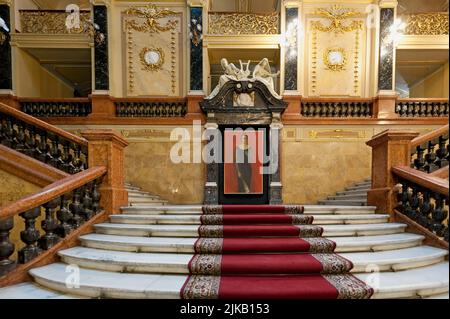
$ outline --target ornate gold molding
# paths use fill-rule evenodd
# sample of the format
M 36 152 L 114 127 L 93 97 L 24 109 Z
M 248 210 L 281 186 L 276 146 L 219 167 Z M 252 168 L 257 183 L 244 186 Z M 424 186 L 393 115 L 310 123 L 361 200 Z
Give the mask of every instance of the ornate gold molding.
M 126 15 L 130 15 L 145 19 L 144 23 L 140 24 L 135 20 L 131 20 L 127 21 L 127 27 L 140 32 L 147 32 L 154 33 L 165 32 L 176 29 L 178 25 L 178 20 L 168 20 L 165 25 L 161 25 L 159 19 L 165 18 L 173 16 L 177 16 L 181 15 L 181 12 L 177 12 L 166 9 L 160 9 L 153 5 L 149 5 L 145 7 L 131 7 L 124 12 Z
M 313 29 L 323 32 L 327 32 L 344 33 L 362 29 L 363 25 L 363 21 L 353 21 L 349 24 L 345 24 L 344 21 L 349 18 L 357 16 L 361 14 L 360 12 L 345 8 L 339 5 L 333 5 L 330 9 L 320 8 L 316 10 L 315 14 L 330 20 L 329 26 L 324 26 L 321 21 L 312 21 L 311 24 Z
M 253 35 L 260 34 L 271 35 L 279 33 L 279 14 L 275 12 L 271 14 L 258 14 L 236 13 L 209 13 L 209 34 L 216 35 Z
M 144 70 L 151 71 L 156 71 L 160 70 L 165 62 L 165 54 L 162 48 L 155 48 L 153 47 L 151 48 L 146 47 L 140 51 L 140 60 L 144 67 Z M 159 55 L 159 60 L 155 63 L 148 63 L 146 60 L 146 54 L 150 52 L 154 52 Z
M 363 130 L 348 130 L 337 129 L 333 130 L 310 130 L 308 133 L 309 138 L 312 139 L 319 139 L 323 138 L 332 139 L 364 139 L 368 136 L 366 136 L 366 132 Z
M 335 71 L 340 71 L 345 70 L 345 66 L 347 65 L 348 59 L 346 51 L 343 48 L 339 47 L 330 47 L 332 48 L 327 48 L 324 52 L 324 63 L 327 67 L 328 70 Z M 338 52 L 340 53 L 342 57 L 342 61 L 339 63 L 332 63 L 332 61 L 330 61 L 330 54 L 333 52 Z
M 52 34 L 77 34 L 88 33 L 90 32 L 87 21 L 90 21 L 90 12 L 84 11 L 80 12 L 80 22 L 78 27 L 68 28 L 66 24 L 70 13 L 54 11 L 20 11 L 21 31 L 23 33 Z
M 449 35 L 449 17 L 448 13 L 425 13 L 423 14 L 414 14 L 402 17 L 406 20 L 406 24 L 405 33 L 407 35 Z

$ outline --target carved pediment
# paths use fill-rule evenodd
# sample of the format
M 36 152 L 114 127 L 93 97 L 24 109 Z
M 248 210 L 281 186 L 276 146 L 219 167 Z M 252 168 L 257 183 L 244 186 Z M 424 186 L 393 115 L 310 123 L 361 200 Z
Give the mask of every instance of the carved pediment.
M 210 99 L 206 99 L 200 103 L 201 108 L 206 114 L 213 113 L 227 113 L 234 114 L 238 113 L 245 114 L 251 113 L 268 114 L 276 113 L 280 114 L 284 112 L 288 105 L 289 104 L 278 97 L 274 96 L 268 88 L 266 84 L 258 80 L 251 79 L 251 80 L 238 81 L 232 80 L 223 85 L 217 95 Z

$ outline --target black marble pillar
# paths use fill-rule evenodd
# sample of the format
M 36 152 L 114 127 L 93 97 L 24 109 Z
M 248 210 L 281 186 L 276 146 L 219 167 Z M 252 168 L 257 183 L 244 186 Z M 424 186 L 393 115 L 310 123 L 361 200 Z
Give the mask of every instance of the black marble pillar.
M 95 73 L 95 90 L 109 90 L 109 69 L 108 46 L 108 24 L 107 7 L 103 5 L 97 5 L 93 7 L 94 23 L 98 25 L 99 29 L 95 31 L 104 35 L 104 40 L 99 42 L 97 37 L 95 37 L 94 44 Z
M 299 10 L 298 8 L 286 8 L 286 26 L 287 46 L 285 56 L 285 71 L 284 84 L 285 90 L 297 90 L 298 86 L 298 81 L 297 77 L 298 71 L 298 25 L 297 26 Z
M 378 84 L 378 90 L 393 90 L 394 86 L 393 82 L 394 54 L 395 47 L 394 46 L 394 35 L 391 33 L 395 31 L 393 30 L 394 22 L 394 8 L 382 8 L 380 12 L 380 49 Z
M 201 7 L 192 7 L 190 10 L 190 15 L 191 19 L 190 26 L 190 88 L 191 91 L 203 91 L 203 48 L 202 44 L 203 40 L 202 38 L 203 30 L 202 18 L 203 10 Z
M 12 90 L 12 60 L 11 56 L 10 33 L 2 29 L 1 32 L 7 37 L 4 43 L 0 45 L 0 89 L 5 90 Z M 0 7 L 0 16 L 5 22 L 8 28 L 11 29 L 10 22 L 10 7 L 3 3 Z

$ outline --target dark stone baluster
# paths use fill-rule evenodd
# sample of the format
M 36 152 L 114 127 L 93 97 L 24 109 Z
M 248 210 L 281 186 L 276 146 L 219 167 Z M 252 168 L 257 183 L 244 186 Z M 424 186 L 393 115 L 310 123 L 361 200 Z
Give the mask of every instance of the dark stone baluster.
M 82 191 L 80 188 L 73 191 L 73 200 L 69 207 L 72 214 L 72 219 L 71 223 L 72 223 L 74 229 L 78 228 L 83 224 L 84 220 L 82 214 L 83 209 L 81 201 Z
M 445 227 L 442 223 L 447 219 L 448 213 L 448 212 L 444 207 L 445 200 L 443 195 L 439 194 L 435 194 L 435 209 L 432 215 L 431 230 L 437 235 L 441 237 L 444 237 Z
M 25 124 L 20 122 L 17 122 L 16 125 L 17 129 L 15 131 L 15 150 L 16 150 L 23 153 L 26 151 L 25 143 L 26 139 L 25 128 Z
M 2 144 L 10 148 L 13 148 L 14 144 L 14 136 L 13 123 L 11 119 L 12 118 L 7 117 L 5 120 L 4 125 L 2 140 Z
M 423 226 L 427 228 L 430 226 L 430 215 L 432 211 L 432 205 L 430 199 L 430 194 L 428 190 L 425 189 L 421 191 L 421 192 L 423 196 L 422 204 L 420 206 L 420 213 L 417 221 Z
M 70 152 L 70 142 L 65 142 L 63 146 L 63 150 L 61 158 L 60 168 L 64 171 L 68 173 L 73 173 L 74 171 L 74 166 L 72 165 L 73 157 L 71 153 Z
M 27 132 L 25 139 L 25 149 L 24 153 L 28 156 L 35 158 L 37 154 L 36 152 L 37 144 L 37 140 L 35 130 L 33 126 L 29 126 Z
M 15 266 L 15 262 L 9 259 L 12 254 L 13 254 L 15 249 L 15 245 L 11 242 L 9 238 L 10 232 L 14 226 L 14 221 L 12 217 L 5 219 L 0 221 L 0 276 L 2 276 L 13 269 Z
M 98 179 L 93 182 L 92 199 L 92 210 L 95 215 L 101 211 L 100 205 L 101 195 L 98 189 L 100 185 L 102 180 L 100 179 Z
M 42 131 L 39 133 L 40 139 L 36 150 L 37 154 L 37 157 L 36 157 L 39 161 L 46 162 L 47 160 L 48 147 L 47 140 L 46 132 Z
M 37 243 L 40 237 L 40 232 L 36 228 L 36 220 L 41 214 L 41 209 L 42 208 L 38 207 L 19 215 L 25 220 L 25 230 L 20 233 L 20 239 L 27 245 L 18 252 L 18 257 L 19 263 L 23 264 L 27 263 L 37 257 L 42 251 L 38 246 Z
M 425 160 L 427 164 L 425 165 L 424 170 L 428 173 L 429 173 L 433 172 L 439 168 L 439 167 L 435 165 L 436 158 L 436 154 L 434 149 L 437 143 L 436 141 L 429 141 L 428 144 L 427 153 L 425 156 Z
M 416 147 L 417 153 L 417 157 L 414 161 L 414 167 L 419 170 L 423 171 L 424 169 L 425 164 L 424 151 L 427 149 L 422 145 L 420 145 Z
M 49 164 L 54 167 L 58 168 L 59 169 L 63 162 L 61 158 L 61 152 L 59 148 L 59 139 L 56 135 L 55 137 L 53 137 L 51 141 L 51 145 L 50 152 L 49 151 L 50 157 Z
M 418 194 L 419 194 L 418 186 L 414 185 L 410 188 L 412 188 L 412 192 L 410 196 L 410 208 L 408 214 L 412 219 L 417 220 L 419 219 L 419 213 L 418 211 L 420 203 Z
M 58 226 L 57 233 L 61 238 L 63 238 L 73 231 L 73 227 L 70 223 L 73 219 L 73 215 L 70 210 L 69 205 L 70 198 L 71 196 L 67 194 L 66 194 L 61 197 L 61 208 L 57 213 L 57 217 L 60 222 L 60 225 Z
M 443 136 L 439 137 L 439 143 L 438 141 L 439 146 L 438 150 L 436 152 L 437 159 L 435 163 L 437 167 L 441 168 L 449 165 L 448 156 L 448 146 L 446 145 L 449 138 L 448 135 Z
M 60 238 L 56 233 L 58 227 L 58 223 L 55 217 L 56 212 L 57 208 L 60 204 L 60 198 L 55 199 L 44 205 L 45 211 L 45 219 L 41 222 L 41 226 L 45 233 L 39 240 L 39 245 L 42 249 L 47 250 L 51 248 L 59 242 Z
M 83 188 L 83 193 L 84 195 L 82 201 L 82 215 L 85 221 L 89 220 L 93 217 L 94 213 L 92 209 L 92 205 L 93 201 L 92 196 L 92 183 L 87 183 Z

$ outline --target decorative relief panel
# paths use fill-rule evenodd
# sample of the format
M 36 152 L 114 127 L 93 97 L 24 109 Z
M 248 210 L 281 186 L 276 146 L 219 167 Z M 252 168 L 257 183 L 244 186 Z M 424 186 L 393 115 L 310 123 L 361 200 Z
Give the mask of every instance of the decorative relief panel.
M 335 5 L 328 9 L 322 8 L 317 9 L 307 20 L 308 33 L 308 53 L 309 67 L 308 96 L 362 96 L 364 93 L 362 89 L 364 84 L 362 77 L 365 68 L 366 36 L 365 20 L 357 17 L 363 14 L 353 9 L 348 9 Z
M 214 35 L 238 35 L 261 34 L 270 35 L 279 34 L 279 14 L 275 12 L 271 14 L 238 13 L 209 13 L 209 34 Z
M 182 13 L 150 5 L 146 7 L 132 7 L 123 12 L 123 22 L 126 50 L 125 54 L 126 64 L 126 96 L 181 96 L 181 85 L 183 41 L 182 32 Z
M 424 13 L 422 14 L 415 14 L 403 16 L 401 20 L 406 21 L 405 35 L 449 35 L 449 13 Z

